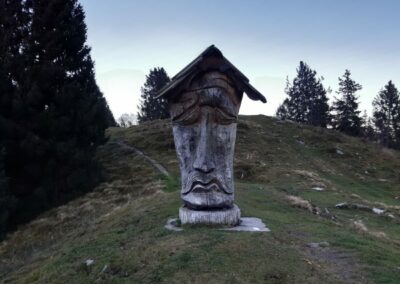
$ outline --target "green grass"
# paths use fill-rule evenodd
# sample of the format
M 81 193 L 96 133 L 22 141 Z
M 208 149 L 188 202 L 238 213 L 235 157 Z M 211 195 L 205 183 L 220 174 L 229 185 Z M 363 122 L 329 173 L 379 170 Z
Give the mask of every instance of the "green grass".
M 174 175 L 169 175 L 171 176 L 162 176 L 160 177 L 163 182 L 164 182 L 165 188 L 164 190 L 167 192 L 174 192 L 180 190 L 180 180 L 178 176 Z
M 395 199 L 400 193 L 400 154 L 330 130 L 280 122 L 265 116 L 240 117 L 235 162 L 236 186 L 236 202 L 242 210 L 242 216 L 260 217 L 272 231 L 267 233 L 229 232 L 206 227 L 187 227 L 181 232 L 168 231 L 164 227 L 167 219 L 178 215 L 180 182 L 178 164 L 173 144 L 170 126 L 167 121 L 157 121 L 126 129 L 109 128 L 110 142 L 99 150 L 98 159 L 104 166 L 107 180 L 92 193 L 46 213 L 30 224 L 23 226 L 0 245 L 0 281 L 15 283 L 352 283 L 397 283 L 400 278 L 400 199 Z M 135 146 L 166 167 L 170 173 L 170 177 L 161 176 L 144 158 L 125 151 L 112 142 L 118 140 Z M 377 206 L 386 206 L 395 218 L 380 216 L 367 211 L 338 209 L 334 205 L 344 201 Z M 288 195 L 298 196 L 322 210 L 327 209 L 336 220 L 314 214 L 305 209 L 292 206 L 287 200 Z M 307 243 L 326 241 L 330 244 L 328 248 L 313 250 L 308 247 Z M 367 228 L 364 232 L 353 224 L 360 221 Z M 322 192 L 312 191 L 314 186 L 322 186 L 327 189 Z M 83 262 L 93 258 L 94 264 L 88 268 Z M 336 149 L 343 151 L 345 155 L 337 155 Z M 296 141 L 305 141 L 303 146 Z

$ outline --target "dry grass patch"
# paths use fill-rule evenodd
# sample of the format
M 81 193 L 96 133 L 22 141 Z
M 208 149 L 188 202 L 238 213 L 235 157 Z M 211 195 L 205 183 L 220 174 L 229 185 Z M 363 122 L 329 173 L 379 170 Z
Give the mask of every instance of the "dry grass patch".
M 372 231 L 369 229 L 367 227 L 363 222 L 362 220 L 355 220 L 357 221 L 353 221 L 352 226 L 356 231 L 362 234 L 365 234 L 373 236 L 380 239 L 384 239 L 386 240 L 388 239 L 387 235 L 383 232 L 379 231 Z
M 312 213 L 313 211 L 313 207 L 310 202 L 302 198 L 297 196 L 289 195 L 290 196 L 286 196 L 286 200 L 288 201 L 291 206 L 303 209 L 308 211 Z

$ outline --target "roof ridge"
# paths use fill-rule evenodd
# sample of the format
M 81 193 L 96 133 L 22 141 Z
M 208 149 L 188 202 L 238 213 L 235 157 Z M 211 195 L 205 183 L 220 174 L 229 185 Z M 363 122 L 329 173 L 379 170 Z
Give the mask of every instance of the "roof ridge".
M 234 81 L 241 91 L 245 92 L 248 97 L 253 100 L 260 100 L 265 103 L 267 99 L 249 83 L 249 79 L 227 59 L 223 55 L 221 51 L 213 44 L 208 47 L 198 56 L 173 77 L 167 85 L 159 91 L 157 98 L 165 96 L 168 97 L 177 89 L 181 87 L 186 79 L 191 79 L 194 75 L 208 70 L 217 69 L 223 73 L 233 76 Z M 206 60 L 210 58 L 214 58 L 218 61 Z

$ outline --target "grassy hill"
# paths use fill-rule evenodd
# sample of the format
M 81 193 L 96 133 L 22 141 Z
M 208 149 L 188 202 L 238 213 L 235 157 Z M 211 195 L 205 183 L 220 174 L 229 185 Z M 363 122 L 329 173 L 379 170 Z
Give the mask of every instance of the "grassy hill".
M 239 121 L 235 156 L 236 202 L 242 210 L 242 216 L 260 217 L 272 231 L 268 233 L 230 232 L 201 227 L 187 228 L 180 233 L 163 229 L 167 219 L 178 215 L 179 199 L 179 172 L 169 121 L 157 121 L 127 129 L 109 128 L 110 141 L 98 151 L 98 158 L 105 168 L 105 181 L 92 192 L 65 205 L 51 210 L 30 223 L 21 227 L 0 244 L 0 281 L 7 283 L 258 283 L 398 283 L 400 278 L 400 153 L 329 130 L 309 127 L 264 116 L 242 116 Z M 129 146 L 138 148 L 169 171 L 171 177 L 165 177 L 147 160 Z M 342 202 L 341 209 L 335 206 Z

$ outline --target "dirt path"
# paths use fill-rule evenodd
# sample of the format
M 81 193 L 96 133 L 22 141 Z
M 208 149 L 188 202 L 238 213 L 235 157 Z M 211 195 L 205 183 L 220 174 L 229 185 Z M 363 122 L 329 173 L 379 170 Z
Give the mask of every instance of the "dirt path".
M 124 149 L 126 149 L 136 153 L 137 154 L 141 156 L 145 159 L 162 174 L 168 177 L 170 176 L 169 172 L 159 163 L 150 157 L 145 154 L 145 153 L 133 146 L 129 145 L 123 141 L 114 141 L 116 142 L 111 142 L 115 144 L 116 144 Z
M 370 283 L 361 265 L 357 262 L 355 254 L 348 251 L 340 250 L 335 249 L 330 247 L 323 247 L 317 246 L 315 247 L 308 245 L 305 247 L 300 248 L 306 257 L 307 262 L 311 263 L 315 262 L 323 265 L 325 269 L 335 275 L 339 278 L 345 283 Z
M 313 239 L 310 233 L 299 231 L 290 231 L 289 235 L 295 239 L 296 239 L 296 243 L 292 247 L 302 255 L 307 263 L 317 269 L 325 271 L 330 274 L 334 275 L 341 281 L 338 283 L 361 283 L 365 284 L 372 283 L 368 278 L 368 276 L 363 265 L 359 263 L 356 253 L 349 250 L 340 249 L 332 246 L 326 241 L 314 242 L 309 241 Z

